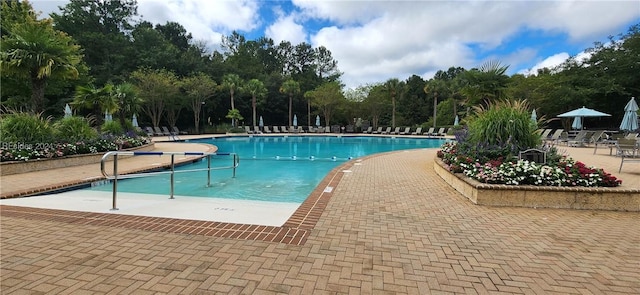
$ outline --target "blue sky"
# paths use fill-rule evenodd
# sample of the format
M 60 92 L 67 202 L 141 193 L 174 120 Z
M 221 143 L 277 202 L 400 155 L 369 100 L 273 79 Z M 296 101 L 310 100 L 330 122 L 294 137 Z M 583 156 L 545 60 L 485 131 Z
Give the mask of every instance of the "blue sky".
M 240 0 L 236 1 L 185 0 L 138 0 L 139 12 L 145 20 L 155 23 L 174 21 L 182 24 L 198 40 L 206 42 L 211 49 L 219 48 L 221 37 L 235 30 L 252 39 L 262 36 L 270 37 L 277 43 L 284 39 L 294 44 L 306 42 L 315 47 L 324 46 L 329 49 L 343 74 L 343 82 L 350 88 L 370 83 L 383 82 L 390 78 L 405 79 L 414 74 L 430 79 L 437 70 L 445 70 L 452 66 L 460 66 L 468 69 L 479 66 L 489 60 L 498 60 L 509 67 L 508 74 L 533 72 L 540 67 L 557 65 L 570 56 L 577 55 L 597 41 L 606 41 L 608 36 L 627 32 L 629 27 L 640 22 L 640 1 L 581 0 L 479 1 L 370 1 L 299 0 L 263 1 Z M 69 0 L 32 0 L 32 5 L 45 16 Z

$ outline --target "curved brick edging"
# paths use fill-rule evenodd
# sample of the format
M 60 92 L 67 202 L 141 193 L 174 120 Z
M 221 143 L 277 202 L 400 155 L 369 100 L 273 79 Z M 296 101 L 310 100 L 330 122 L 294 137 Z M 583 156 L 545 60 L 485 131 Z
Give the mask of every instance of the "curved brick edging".
M 0 176 L 10 175 L 38 171 L 82 165 L 100 163 L 104 153 L 97 153 L 95 154 L 72 155 L 61 158 L 49 158 L 37 159 L 26 161 L 22 161 L 0 162 Z M 139 147 L 122 150 L 125 151 L 150 151 L 154 149 L 155 143 L 152 142 L 148 144 Z M 113 159 L 109 159 L 110 162 Z
M 598 187 L 594 188 L 578 187 L 560 187 L 523 185 L 519 186 L 485 184 L 466 177 L 460 173 L 452 173 L 445 168 L 445 164 L 437 156 L 434 160 L 434 170 L 442 179 L 476 205 L 547 208 L 629 211 L 640 212 L 640 190 L 619 187 L 611 188 Z

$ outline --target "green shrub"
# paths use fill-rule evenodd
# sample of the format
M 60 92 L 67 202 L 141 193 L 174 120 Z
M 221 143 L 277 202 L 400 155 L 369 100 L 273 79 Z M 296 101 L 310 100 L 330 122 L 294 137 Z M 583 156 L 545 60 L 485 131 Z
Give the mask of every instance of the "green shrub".
M 61 119 L 53 124 L 54 131 L 57 141 L 70 142 L 84 141 L 89 140 L 96 139 L 98 135 L 96 131 L 91 127 L 89 122 L 86 118 L 73 116 Z
M 0 138 L 3 142 L 18 143 L 41 143 L 50 142 L 53 138 L 53 130 L 50 123 L 50 118 L 43 118 L 41 114 L 19 113 L 17 112 L 4 115 L 0 122 Z
M 116 121 L 108 121 L 110 122 L 105 122 L 101 127 L 101 133 L 105 134 L 118 135 L 123 135 L 124 133 L 123 129 L 120 123 Z
M 476 109 L 476 116 L 468 120 L 468 133 L 467 142 L 472 146 L 477 145 L 500 146 L 500 147 L 511 146 L 517 150 L 524 150 L 536 147 L 542 142 L 535 123 L 531 121 L 530 111 L 526 101 L 505 101 L 507 100 L 488 105 L 487 110 L 481 107 Z

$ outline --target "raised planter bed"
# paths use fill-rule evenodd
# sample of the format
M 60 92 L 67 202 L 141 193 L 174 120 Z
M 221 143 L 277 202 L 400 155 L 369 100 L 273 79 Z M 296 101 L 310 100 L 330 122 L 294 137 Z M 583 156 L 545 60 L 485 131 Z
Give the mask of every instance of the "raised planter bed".
M 59 158 L 37 159 L 26 161 L 22 161 L 0 162 L 0 176 L 10 175 L 31 172 L 52 169 L 83 165 L 99 163 L 104 153 L 99 153 L 95 154 L 75 155 Z M 153 142 L 146 145 L 129 149 L 125 149 L 125 151 L 150 151 L 154 149 L 154 144 Z
M 485 184 L 469 178 L 460 173 L 453 173 L 446 169 L 444 163 L 438 158 L 434 159 L 434 170 L 442 179 L 476 205 L 521 207 L 538 208 L 553 208 L 576 209 L 629 211 L 640 212 L 640 190 L 620 187 L 609 188 L 601 187 L 594 188 L 580 187 L 557 187 L 524 185 L 520 186 Z

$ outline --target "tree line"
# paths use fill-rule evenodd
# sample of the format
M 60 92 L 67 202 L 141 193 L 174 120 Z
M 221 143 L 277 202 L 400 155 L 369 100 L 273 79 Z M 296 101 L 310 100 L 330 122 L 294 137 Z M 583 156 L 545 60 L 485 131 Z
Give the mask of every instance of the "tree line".
M 105 112 L 113 113 L 122 123 L 136 113 L 143 126 L 176 126 L 198 132 L 204 124 L 258 125 L 258 117 L 262 117 L 266 125 L 292 125 L 292 116 L 297 115 L 300 125 L 315 125 L 315 116 L 320 115 L 323 125 L 352 125 L 361 118 L 375 126 L 452 126 L 455 116 L 463 118 L 471 114 L 473 107 L 504 99 L 527 99 L 537 112 L 550 119 L 561 113 L 584 105 L 614 115 L 597 123 L 612 128 L 621 120 L 624 106 L 631 96 L 638 96 L 640 42 L 639 25 L 632 26 L 627 33 L 613 37 L 606 43 L 595 43 L 584 60 L 572 57 L 556 68 L 539 70 L 537 75 L 507 75 L 508 66 L 496 61 L 486 62 L 478 68 L 466 69 L 454 66 L 437 72 L 434 77 L 426 80 L 416 74 L 405 79 L 393 78 L 353 89 L 343 89 L 338 63 L 327 48 L 283 41 L 278 44 L 266 37 L 249 40 L 235 31 L 222 39 L 222 50 L 209 52 L 203 42 L 197 40 L 179 23 L 152 24 L 138 16 L 136 0 L 105 1 L 73 0 L 48 18 L 39 18 L 28 1 L 2 0 L 2 39 L 1 58 L 3 86 L 1 90 L 3 109 L 43 112 L 48 115 L 61 116 L 66 103 L 71 104 L 78 115 L 93 115 L 98 126 Z

